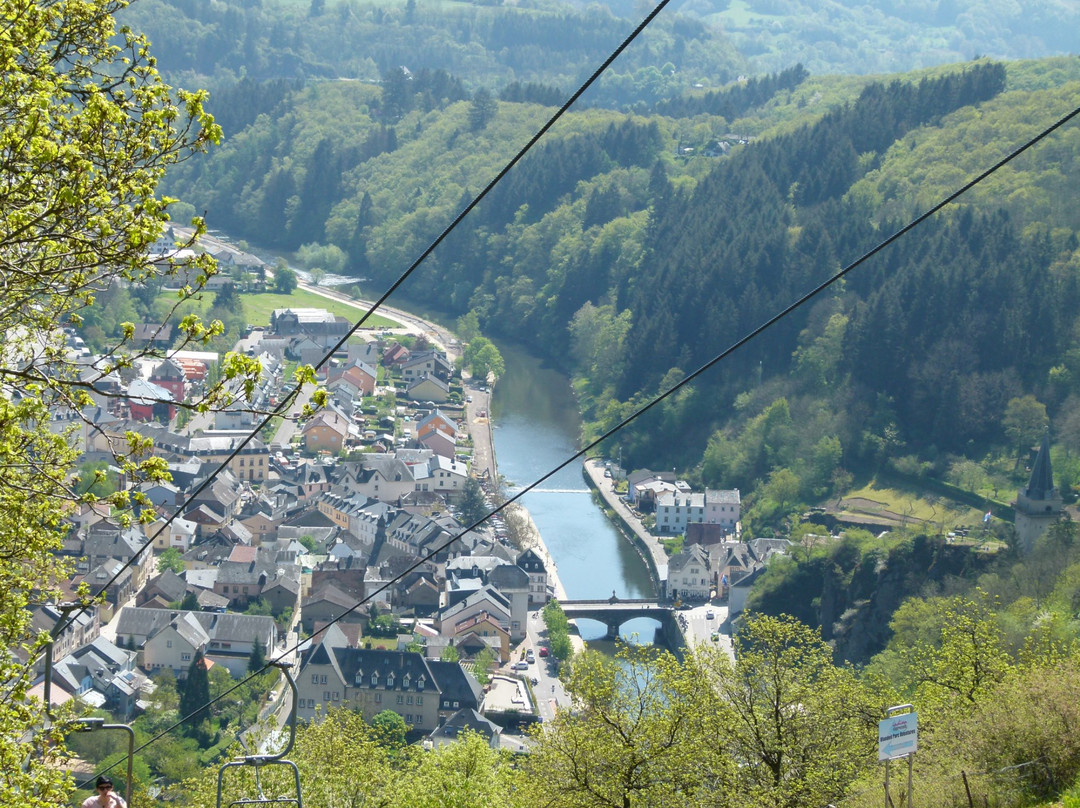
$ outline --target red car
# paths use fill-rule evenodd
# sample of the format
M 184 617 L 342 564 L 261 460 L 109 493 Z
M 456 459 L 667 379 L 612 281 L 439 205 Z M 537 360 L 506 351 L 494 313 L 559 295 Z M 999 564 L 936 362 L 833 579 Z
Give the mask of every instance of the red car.
M 541 646 L 539 650 L 539 657 L 547 657 L 549 654 L 549 648 Z

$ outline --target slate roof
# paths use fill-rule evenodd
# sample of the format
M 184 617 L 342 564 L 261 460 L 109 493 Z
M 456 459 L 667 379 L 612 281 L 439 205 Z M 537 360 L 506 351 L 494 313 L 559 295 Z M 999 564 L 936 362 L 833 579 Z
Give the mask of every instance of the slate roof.
M 273 618 L 264 616 L 224 613 L 177 611 L 137 607 L 124 607 L 117 617 L 117 636 L 147 636 L 159 630 L 181 616 L 185 616 L 185 623 L 190 626 L 190 617 L 212 640 L 250 643 L 255 636 L 265 639 L 273 632 Z
M 709 559 L 707 554 L 700 544 L 694 544 L 669 559 L 669 576 L 673 573 L 680 572 L 692 563 L 697 563 L 707 570 L 709 567 Z
M 517 565 L 504 563 L 493 569 L 488 578 L 489 582 L 498 589 L 506 591 L 519 590 L 528 590 L 529 584 L 529 575 Z
M 1050 454 L 1049 438 L 1048 434 L 1044 434 L 1041 446 L 1034 462 L 1028 484 L 1023 493 L 1031 500 L 1045 500 L 1057 498 L 1057 494 L 1053 481 Z
M 155 590 L 166 598 L 166 602 L 179 601 L 184 597 L 187 587 L 187 582 L 171 570 L 166 570 L 149 581 L 146 590 Z
M 501 734 L 502 728 L 482 715 L 477 710 L 470 707 L 461 709 L 448 718 L 442 726 L 430 733 L 429 738 L 435 743 L 455 741 L 462 734 L 468 731 L 476 733 L 489 740 Z

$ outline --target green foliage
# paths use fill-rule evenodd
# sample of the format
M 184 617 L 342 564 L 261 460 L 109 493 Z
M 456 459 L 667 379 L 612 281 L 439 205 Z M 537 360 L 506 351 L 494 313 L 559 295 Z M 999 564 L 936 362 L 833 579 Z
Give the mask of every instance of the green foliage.
M 435 753 L 422 756 L 415 772 L 402 787 L 397 797 L 396 805 L 424 808 L 479 808 L 496 805 L 519 806 L 526 798 L 517 793 L 519 787 L 518 778 L 506 755 L 490 748 L 483 737 L 467 731 L 458 741 L 439 750 Z
M 298 281 L 295 271 L 283 262 L 279 262 L 275 267 L 273 273 L 273 282 L 275 291 L 280 294 L 289 295 L 296 288 Z
M 392 747 L 400 747 L 404 746 L 409 727 L 401 716 L 391 710 L 384 710 L 374 715 L 371 721 L 371 730 L 381 745 Z
M 250 654 L 247 667 L 248 673 L 254 673 L 259 672 L 265 667 L 267 660 L 266 655 L 266 651 L 260 639 L 256 638 Z
M 473 97 L 468 110 L 468 120 L 470 131 L 477 132 L 482 130 L 494 119 L 498 112 L 498 103 L 487 89 L 481 88 L 476 91 Z
M 1006 407 L 1002 423 L 1007 438 L 1016 446 L 1018 466 L 1023 456 L 1033 444 L 1037 443 L 1048 426 L 1048 420 L 1045 405 L 1035 399 L 1033 395 L 1010 399 Z
M 735 767 L 733 759 L 722 754 L 716 744 L 703 741 L 723 737 L 726 709 L 710 688 L 703 688 L 693 669 L 679 664 L 670 656 L 645 647 L 622 646 L 615 661 L 589 650 L 575 659 L 567 686 L 574 699 L 575 712 L 563 711 L 535 737 L 538 742 L 526 765 L 537 805 L 592 806 L 735 804 L 731 786 Z
M 486 517 L 490 510 L 485 499 L 483 491 L 478 481 L 471 476 L 466 481 L 463 487 L 462 497 L 457 507 L 460 518 L 464 525 L 471 525 Z
M 179 549 L 174 547 L 170 547 L 162 551 L 158 556 L 157 565 L 158 571 L 170 571 L 179 575 L 185 571 L 186 567 Z
M 6 393 L 0 399 L 0 504 L 0 556 L 18 561 L 0 566 L 0 679 L 6 684 L 0 704 L 0 784 L 0 805 L 42 806 L 65 803 L 72 784 L 55 760 L 64 755 L 63 736 L 74 706 L 58 710 L 46 724 L 39 701 L 26 698 L 44 644 L 31 625 L 28 603 L 62 600 L 58 587 L 72 572 L 56 553 L 66 529 L 64 520 L 76 507 L 102 499 L 114 506 L 118 521 L 131 522 L 134 504 L 142 507 L 142 519 L 154 516 L 144 496 L 114 489 L 93 470 L 93 482 L 74 473 L 81 442 L 76 428 L 53 434 L 51 407 L 66 420 L 90 404 L 102 381 L 126 371 L 147 352 L 132 343 L 142 301 L 130 290 L 175 273 L 173 268 L 147 264 L 146 253 L 169 219 L 169 201 L 155 195 L 165 170 L 218 141 L 222 133 L 203 109 L 204 94 L 171 90 L 159 77 L 142 37 L 116 26 L 114 16 L 123 2 L 6 2 L 4 33 L 0 47 L 5 73 L 0 95 L 3 147 L 0 151 L 0 263 L 4 293 L 0 311 L 0 381 Z M 134 487 L 141 481 L 166 479 L 163 461 L 146 457 L 147 441 L 131 433 L 116 442 L 112 462 Z M 84 377 L 85 367 L 75 362 L 61 327 L 85 326 L 87 343 L 107 351 L 92 377 Z M 174 323 L 179 345 L 206 343 L 220 333 L 222 326 L 187 317 Z M 189 263 L 191 287 L 174 300 L 193 295 L 216 269 L 208 255 Z M 233 377 L 249 375 L 255 368 L 236 361 L 227 367 Z M 86 605 L 87 591 L 75 594 Z
M 566 96 L 553 88 L 575 86 L 595 65 L 595 53 L 609 51 L 626 33 L 628 22 L 605 9 L 580 10 L 561 5 L 520 7 L 491 3 L 426 5 L 417 12 L 413 1 L 362 13 L 326 0 L 301 3 L 277 0 L 257 5 L 229 5 L 221 8 L 155 0 L 145 5 L 135 4 L 127 15 L 161 47 L 163 71 L 214 78 L 222 88 L 215 93 L 215 109 L 230 136 L 262 115 L 272 117 L 288 99 L 297 78 L 346 78 L 393 86 L 393 92 L 374 101 L 388 123 L 414 108 L 426 112 L 469 97 L 465 87 L 506 85 L 508 76 L 516 76 L 507 99 L 522 103 L 560 104 Z M 681 71 L 722 83 L 733 78 L 743 61 L 719 31 L 689 18 L 662 14 L 654 24 L 657 38 L 649 53 L 629 51 L 598 89 L 598 102 L 614 106 L 651 102 L 663 89 L 686 86 L 670 63 L 678 63 Z M 418 69 L 408 74 L 385 67 L 410 62 L 408 54 L 424 53 L 442 69 Z
M 81 464 L 78 470 L 78 481 L 75 487 L 75 491 L 82 496 L 91 495 L 98 498 L 107 498 L 117 491 L 115 475 L 109 476 L 109 464 L 105 461 L 95 461 Z
M 816 631 L 793 619 L 750 614 L 737 636 L 734 664 L 713 648 L 704 663 L 720 696 L 732 714 L 723 731 L 731 757 L 746 764 L 737 768 L 735 788 L 747 805 L 818 805 L 838 801 L 858 772 L 873 759 L 869 737 L 889 695 L 878 694 L 876 704 L 850 669 L 834 667 L 831 650 Z
M 478 682 L 484 687 L 490 682 L 490 671 L 497 662 L 497 658 L 495 652 L 489 647 L 485 647 L 474 657 L 474 672 Z
M 564 662 L 570 659 L 573 653 L 573 648 L 570 638 L 570 623 L 558 601 L 551 599 L 543 608 L 542 615 L 547 629 L 548 641 L 552 655 L 557 659 Z
M 309 270 L 320 269 L 327 273 L 339 274 L 345 270 L 349 260 L 348 255 L 339 247 L 335 245 L 323 245 L 315 242 L 301 245 L 296 258 L 302 266 Z
M 968 705 L 980 701 L 1004 676 L 1010 665 L 1010 659 L 989 598 L 979 591 L 973 599 L 961 596 L 936 599 L 930 602 L 910 601 L 894 616 L 892 649 L 898 652 L 907 670 L 902 679 L 914 688 L 912 694 L 932 715 L 955 705 Z M 913 627 L 912 613 L 917 608 L 922 616 Z
M 814 73 L 880 74 L 909 69 L 912 64 L 937 64 L 963 61 L 978 53 L 994 53 L 1008 59 L 1023 59 L 1034 53 L 1053 53 L 1069 49 L 1058 26 L 1076 25 L 1077 11 L 1069 3 L 1054 0 L 1025 8 L 980 1 L 961 3 L 898 2 L 872 9 L 851 1 L 825 7 L 808 0 L 765 2 L 744 3 L 710 2 L 711 18 L 729 32 L 735 46 L 748 57 L 752 75 L 785 68 L 795 62 L 803 63 Z M 1018 31 L 1024 31 L 1025 43 L 1019 43 Z
M 367 632 L 370 636 L 386 638 L 393 637 L 402 632 L 402 626 L 395 616 L 391 613 L 387 612 L 372 617 L 368 626 Z
M 487 381 L 489 376 L 497 378 L 505 372 L 505 365 L 501 355 L 498 350 L 491 341 L 484 337 L 475 337 L 466 347 L 463 355 L 465 364 L 469 369 L 472 376 L 482 381 Z
M 178 708 L 181 716 L 187 719 L 183 729 L 189 736 L 195 738 L 203 749 L 210 744 L 209 711 L 205 706 L 210 700 L 210 679 L 201 650 L 197 651 L 187 672 L 187 676 L 179 686 L 179 701 Z

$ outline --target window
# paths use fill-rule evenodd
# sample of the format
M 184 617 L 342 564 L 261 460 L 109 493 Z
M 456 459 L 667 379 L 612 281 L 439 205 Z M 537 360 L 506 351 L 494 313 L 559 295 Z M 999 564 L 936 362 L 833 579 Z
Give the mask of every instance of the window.
M 376 670 L 371 676 L 371 686 L 373 687 L 377 686 L 378 682 L 378 674 Z
M 411 713 L 410 714 L 406 714 L 405 718 L 406 722 L 411 723 L 413 722 L 413 717 Z
M 319 684 L 319 675 L 317 674 L 312 674 L 312 684 Z
M 399 694 L 396 698 L 396 702 L 399 706 L 400 705 L 404 703 L 403 698 L 403 696 Z
M 340 692 L 338 691 L 333 691 L 332 697 L 334 701 L 336 701 L 340 700 Z
M 184 661 L 190 661 L 191 659 L 191 654 L 189 653 L 182 653 L 181 656 L 181 660 Z
M 320 684 L 326 684 L 327 682 L 327 676 L 325 675 L 321 675 L 320 678 Z
M 453 707 L 456 708 L 454 709 L 459 708 L 459 702 L 457 701 L 453 701 Z
M 408 705 L 412 705 L 413 703 L 413 696 L 409 695 L 406 699 L 406 704 Z
M 323 697 L 323 701 L 326 702 L 330 701 L 330 691 L 324 691 Z
M 381 693 L 376 693 L 374 698 L 374 702 L 377 704 L 381 704 Z
M 166 642 L 166 646 L 167 648 L 171 648 L 172 646 L 172 640 L 167 640 Z
M 403 687 L 408 688 L 410 684 L 410 676 L 407 672 L 403 677 Z
M 393 673 L 388 674 L 386 687 L 392 689 L 394 685 L 395 677 Z
M 422 706 L 423 704 L 423 697 L 421 696 L 417 696 L 416 699 L 416 705 L 418 706 Z

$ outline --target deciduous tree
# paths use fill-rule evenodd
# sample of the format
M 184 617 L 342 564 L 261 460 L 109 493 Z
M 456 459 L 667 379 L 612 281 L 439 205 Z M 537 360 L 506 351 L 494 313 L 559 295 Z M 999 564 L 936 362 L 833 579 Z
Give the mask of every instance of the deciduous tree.
M 575 657 L 567 687 L 574 700 L 575 710 L 560 711 L 552 723 L 545 724 L 543 738 L 528 761 L 529 786 L 537 804 L 572 808 L 652 805 L 717 806 L 740 804 L 730 787 L 734 777 L 734 760 L 721 754 L 716 740 L 723 737 L 726 709 L 692 667 L 680 665 L 672 656 L 644 647 L 625 646 L 615 661 L 591 651 Z
M 864 763 L 872 758 L 872 729 L 881 714 L 849 669 L 834 667 L 831 652 L 818 633 L 793 618 L 750 615 L 737 638 L 734 664 L 721 652 L 705 653 L 701 664 L 733 716 L 722 741 L 731 756 L 742 763 L 737 771 L 740 805 L 769 806 L 822 805 L 839 800 Z
M 26 701 L 29 668 L 14 653 L 23 648 L 36 664 L 44 644 L 31 631 L 26 604 L 58 597 L 57 585 L 70 570 L 54 557 L 64 532 L 63 520 L 76 506 L 102 497 L 92 489 L 78 490 L 72 472 L 79 449 L 74 431 L 54 436 L 48 427 L 57 408 L 78 416 L 104 381 L 132 365 L 144 350 L 133 344 L 134 323 L 120 322 L 115 341 L 90 371 L 74 363 L 62 327 L 78 327 L 98 300 L 126 287 L 149 284 L 177 267 L 149 262 L 147 255 L 167 223 L 170 200 L 157 197 L 156 186 L 167 168 L 219 140 L 220 130 L 203 108 L 204 93 L 174 91 L 161 81 L 142 37 L 116 27 L 114 14 L 127 4 L 122 0 L 12 0 L 5 2 L 0 54 L 4 67 L 0 88 L 0 219 L 0 387 L 0 468 L 0 557 L 19 561 L 0 565 L 0 682 L 0 804 L 39 805 L 62 803 L 69 787 L 64 775 L 50 764 L 63 749 L 55 732 L 43 732 L 40 704 Z M 146 456 L 147 442 L 135 434 L 113 444 L 113 462 L 128 479 L 161 479 L 167 470 L 163 462 Z M 188 262 L 177 306 L 203 284 L 216 267 L 208 254 Z M 174 324 L 182 342 L 210 340 L 221 328 L 190 316 Z M 224 375 L 255 377 L 254 366 L 242 358 L 229 361 Z M 106 494 L 122 510 L 131 504 L 132 495 L 125 490 Z

